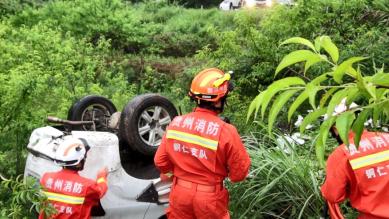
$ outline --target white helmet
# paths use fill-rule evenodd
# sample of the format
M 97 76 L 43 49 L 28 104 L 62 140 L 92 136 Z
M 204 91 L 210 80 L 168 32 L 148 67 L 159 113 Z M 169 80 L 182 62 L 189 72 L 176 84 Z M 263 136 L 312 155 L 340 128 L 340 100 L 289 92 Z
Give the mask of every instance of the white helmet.
M 84 139 L 81 139 L 73 137 L 68 137 L 60 144 L 56 151 L 55 157 L 55 161 L 58 165 L 63 166 L 74 166 L 80 163 L 86 156 L 87 149 L 89 149 L 89 147 Z

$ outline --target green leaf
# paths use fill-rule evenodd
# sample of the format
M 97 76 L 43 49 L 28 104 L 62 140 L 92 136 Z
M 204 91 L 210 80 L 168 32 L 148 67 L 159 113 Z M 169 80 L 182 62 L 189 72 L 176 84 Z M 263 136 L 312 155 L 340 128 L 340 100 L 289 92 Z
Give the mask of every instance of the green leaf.
M 325 73 L 313 79 L 310 83 L 310 84 L 317 85 L 318 85 L 322 82 L 329 78 L 328 75 L 328 73 Z
M 27 201 L 26 200 L 26 191 L 22 191 L 18 194 L 20 194 L 19 199 L 17 201 L 18 203 L 23 202 Z
M 346 70 L 347 70 L 356 62 L 358 62 L 362 60 L 366 59 L 366 57 L 353 57 L 343 62 L 338 66 L 336 66 L 334 71 L 333 76 L 334 80 L 338 83 L 342 83 L 342 79 L 344 74 L 345 74 Z
M 263 98 L 261 110 L 261 117 L 264 118 L 264 115 L 268 105 L 270 101 L 277 92 L 292 85 L 305 85 L 305 83 L 301 78 L 297 77 L 288 77 L 279 80 L 270 85 L 266 91 L 266 95 Z
M 319 164 L 321 168 L 324 168 L 325 166 L 324 156 L 325 154 L 325 145 L 322 140 L 322 134 L 320 133 L 316 141 L 315 148 L 316 156 Z
M 307 83 L 306 89 L 309 95 L 309 102 L 313 109 L 316 109 L 315 100 L 316 94 L 320 89 L 320 88 L 310 83 L 308 85 Z
M 246 123 L 247 123 L 250 117 L 254 111 L 257 104 L 257 101 L 259 97 L 262 92 L 260 94 L 256 96 L 252 102 L 251 102 L 249 107 L 248 110 L 246 118 Z
M 303 120 L 299 128 L 300 128 L 300 132 L 302 133 L 304 132 L 307 125 L 315 121 L 321 116 L 325 114 L 326 110 L 326 108 L 323 108 L 315 110 L 307 115 Z
M 308 93 L 306 90 L 302 92 L 296 99 L 292 104 L 289 109 L 288 112 L 288 121 L 289 123 L 293 114 L 296 110 L 308 97 Z
M 383 88 L 379 88 L 377 89 L 376 90 L 376 99 L 379 100 L 381 99 L 384 100 L 388 98 L 384 95 L 387 93 L 389 93 L 389 89 Z
M 352 102 L 360 97 L 360 92 L 358 88 L 356 87 L 349 87 L 348 90 L 347 95 L 347 99 L 346 101 L 347 105 L 350 105 Z
M 320 165 L 323 167 L 325 166 L 324 156 L 325 152 L 326 144 L 326 139 L 327 141 L 329 131 L 335 121 L 335 117 L 331 117 L 324 121 L 320 127 L 318 138 L 317 138 L 315 147 L 316 151 L 316 155 Z
M 314 51 L 315 51 L 315 48 L 313 44 L 308 40 L 304 38 L 298 37 L 294 37 L 290 38 L 284 41 L 279 45 L 281 45 L 293 43 L 300 44 L 307 46 L 310 48 Z
M 338 87 L 333 87 L 327 91 L 322 97 L 320 101 L 320 107 L 323 107 L 324 105 L 327 101 L 330 96 L 340 88 Z
M 379 73 L 373 76 L 371 81 L 373 84 L 382 86 L 389 87 L 389 73 Z
M 322 37 L 318 36 L 320 37 L 315 38 L 314 42 L 316 51 L 320 51 L 321 47 L 321 42 L 320 38 Z
M 282 107 L 284 107 L 285 103 L 299 90 L 288 90 L 278 96 L 274 102 L 271 108 L 269 113 L 268 124 L 268 131 L 270 135 L 274 122 L 276 119 Z
M 354 139 L 354 143 L 358 148 L 361 136 L 361 135 L 364 129 L 364 123 L 367 119 L 370 114 L 370 109 L 366 109 L 360 113 L 359 114 L 357 118 L 354 122 L 352 129 L 353 130 L 355 134 Z
M 363 77 L 361 73 L 358 68 L 356 77 L 357 81 L 356 83 L 358 88 L 362 91 L 364 91 L 368 97 L 367 98 L 373 97 L 374 100 L 376 100 L 376 86 L 372 83 L 368 81 L 371 80 L 371 77 Z
M 356 78 L 358 73 L 357 74 L 357 70 L 355 70 L 352 66 L 350 67 L 346 70 L 347 75 L 352 76 L 350 77 Z
M 317 54 L 316 53 L 315 55 L 308 57 L 305 64 L 304 71 L 304 75 L 305 75 L 307 70 L 313 65 L 319 62 L 327 60 L 326 59 L 326 57 L 323 57 Z
M 332 117 L 332 115 L 336 106 L 340 103 L 343 98 L 347 97 L 347 95 L 348 89 L 344 89 L 335 93 L 332 97 L 328 105 L 327 110 L 327 117 Z
M 381 102 L 383 103 L 374 106 L 373 109 L 373 122 L 374 126 L 376 126 L 380 123 L 379 119 L 381 114 L 382 114 L 383 110 L 384 110 L 385 102 Z
M 247 123 L 255 108 L 255 111 L 254 118 L 256 118 L 256 116 L 261 105 L 262 101 L 263 98 L 266 92 L 267 91 L 263 91 L 259 93 L 251 103 L 248 110 L 246 121 Z
M 336 117 L 331 117 L 324 121 L 322 125 L 321 126 L 320 133 L 322 133 L 322 138 L 323 144 L 325 144 L 328 137 L 328 135 L 329 131 L 335 122 L 336 121 Z
M 359 68 L 358 67 L 358 71 L 356 73 L 356 81 L 357 85 L 359 88 L 360 89 L 365 89 L 364 86 L 365 80 L 362 75 Z
M 357 86 L 360 91 L 360 94 L 364 96 L 365 98 L 369 99 L 371 98 L 371 94 L 368 92 L 367 87 L 367 82 L 369 79 L 369 77 L 363 77 L 359 70 L 357 71 L 356 84 Z
M 327 73 L 326 73 L 319 76 L 314 79 L 309 83 L 307 84 L 306 88 L 307 92 L 309 95 L 309 102 L 314 110 L 316 108 L 315 100 L 316 94 L 319 90 L 324 89 L 319 86 L 321 82 L 325 81 L 328 78 Z
M 375 100 L 376 100 L 376 89 L 375 85 L 374 85 L 371 83 L 364 83 L 365 87 L 365 88 L 371 97 Z
M 276 70 L 274 78 L 282 69 L 283 69 L 291 65 L 302 61 L 306 61 L 306 60 L 311 58 L 311 57 L 316 55 L 316 56 L 318 55 L 308 50 L 296 50 L 298 51 L 294 51 L 285 56 L 277 67 Z
M 350 111 L 345 111 L 347 112 L 341 113 L 338 117 L 337 115 L 336 123 L 336 127 L 340 137 L 342 140 L 346 145 L 349 145 L 349 141 L 348 137 L 349 131 L 353 122 L 355 118 L 354 112 Z
M 29 192 L 27 192 L 26 197 L 27 201 L 32 201 L 31 196 Z
M 337 62 L 339 58 L 339 53 L 338 49 L 335 44 L 331 41 L 330 37 L 326 36 L 322 36 L 320 40 L 321 40 L 321 46 L 331 57 L 331 59 L 335 62 L 333 63 L 337 63 Z

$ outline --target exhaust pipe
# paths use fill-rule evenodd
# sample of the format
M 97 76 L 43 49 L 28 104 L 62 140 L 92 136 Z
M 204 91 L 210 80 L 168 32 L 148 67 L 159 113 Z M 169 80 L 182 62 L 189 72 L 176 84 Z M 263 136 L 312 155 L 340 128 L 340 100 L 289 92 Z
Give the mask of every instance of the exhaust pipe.
M 92 124 L 93 126 L 94 122 L 92 121 L 74 121 L 66 120 L 51 116 L 48 116 L 47 119 L 48 122 L 64 124 L 69 125 L 83 125 Z

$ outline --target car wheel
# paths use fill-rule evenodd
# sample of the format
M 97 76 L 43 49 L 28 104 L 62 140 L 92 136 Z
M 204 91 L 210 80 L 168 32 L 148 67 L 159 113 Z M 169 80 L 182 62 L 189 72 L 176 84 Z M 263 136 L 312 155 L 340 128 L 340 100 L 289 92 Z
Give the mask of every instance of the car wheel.
M 75 103 L 69 110 L 67 119 L 73 121 L 93 121 L 93 124 L 81 125 L 72 127 L 73 130 L 98 131 L 105 131 L 109 130 L 108 126 L 109 120 L 111 115 L 117 111 L 113 103 L 108 99 L 104 97 L 100 96 L 93 95 L 89 95 L 82 98 Z
M 126 106 L 122 112 L 119 127 L 119 133 L 122 139 L 133 149 L 145 155 L 154 155 L 160 143 L 167 126 L 172 121 L 174 117 L 178 115 L 177 111 L 173 104 L 166 98 L 157 94 L 143 94 L 145 95 L 140 95 L 131 100 Z

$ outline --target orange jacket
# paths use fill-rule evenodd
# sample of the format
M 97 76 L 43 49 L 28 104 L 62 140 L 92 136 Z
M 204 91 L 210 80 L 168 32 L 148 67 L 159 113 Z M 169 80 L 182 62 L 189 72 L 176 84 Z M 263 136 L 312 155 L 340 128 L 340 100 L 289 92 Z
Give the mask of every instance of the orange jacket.
M 181 116 L 177 116 L 169 125 L 155 156 L 154 160 L 157 167 L 164 173 L 172 171 L 175 177 L 189 181 L 201 184 L 213 185 L 221 183 L 228 176 L 232 182 L 242 181 L 247 176 L 250 164 L 250 159 L 240 139 L 240 137 L 236 129 L 233 125 L 226 123 L 219 118 L 215 112 L 201 108 L 196 108 L 194 112 Z
M 339 146 L 329 157 L 327 161 L 327 167 L 326 180 L 321 189 L 323 197 L 331 203 L 339 203 L 349 197 L 352 206 L 360 212 L 359 218 L 367 218 L 372 219 L 385 218 L 389 218 L 389 133 L 378 133 L 364 131 L 361 137 L 359 148 L 357 150 L 353 140 L 354 134 L 351 133 L 349 137 L 350 144 L 348 148 L 344 144 Z
M 107 187 L 106 178 L 98 175 L 97 182 L 80 176 L 77 171 L 65 169 L 58 172 L 45 173 L 41 179 L 40 182 L 49 201 L 57 210 L 57 214 L 50 218 L 63 219 L 68 219 L 73 218 L 82 219 L 86 219 L 90 218 L 91 208 L 98 203 L 98 202 L 107 191 Z M 38 219 L 45 219 L 43 213 L 41 213 Z

